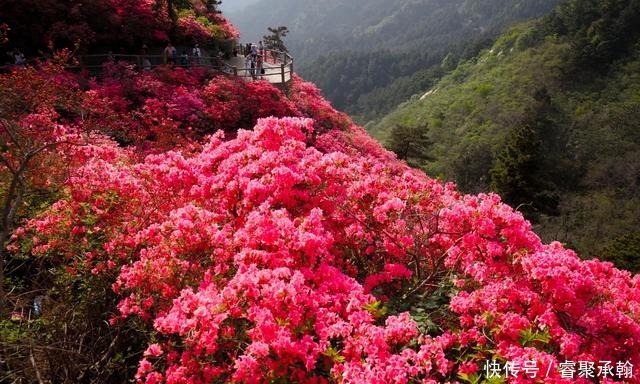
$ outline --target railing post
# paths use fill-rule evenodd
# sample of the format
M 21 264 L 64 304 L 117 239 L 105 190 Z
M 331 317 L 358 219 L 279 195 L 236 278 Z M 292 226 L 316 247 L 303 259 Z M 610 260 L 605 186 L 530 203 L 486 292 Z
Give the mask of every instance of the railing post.
M 234 76 L 236 76 L 237 78 L 238 74 L 238 68 L 234 66 L 233 67 L 233 72 Z
M 281 64 L 281 78 L 283 85 L 285 82 L 285 64 L 283 64 L 285 63 Z

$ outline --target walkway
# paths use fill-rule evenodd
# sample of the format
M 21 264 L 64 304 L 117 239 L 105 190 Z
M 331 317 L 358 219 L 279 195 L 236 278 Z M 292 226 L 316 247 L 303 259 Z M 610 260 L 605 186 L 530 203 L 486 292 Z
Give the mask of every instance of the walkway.
M 264 80 L 276 85 L 287 85 L 291 79 L 293 72 L 293 58 L 286 52 L 268 49 L 264 49 L 264 60 L 263 64 L 264 74 L 255 73 L 252 77 L 251 68 L 246 68 L 245 56 L 251 52 L 249 51 L 251 44 L 238 44 L 236 47 L 238 54 L 228 59 L 224 60 L 224 64 L 227 68 L 228 72 L 248 80 Z
M 273 84 L 280 84 L 287 83 L 291 80 L 291 76 L 293 69 L 293 63 L 291 62 L 285 64 L 283 61 L 270 59 L 264 63 L 263 62 L 264 74 L 256 74 L 254 80 L 265 80 Z M 224 61 L 232 73 L 247 80 L 252 80 L 251 69 L 246 69 L 244 56 L 236 56 Z
M 229 74 L 237 76 L 247 80 L 265 80 L 275 85 L 286 85 L 291 79 L 293 71 L 293 59 L 289 54 L 277 51 L 266 51 L 266 60 L 263 64 L 266 73 L 252 76 L 251 69 L 245 69 L 245 60 L 243 56 L 235 56 L 228 59 L 224 59 L 217 57 L 201 57 L 197 59 L 190 56 L 186 67 L 199 66 L 219 70 Z M 140 55 L 118 54 L 98 54 L 94 55 L 84 55 L 79 57 L 80 66 L 71 68 L 85 69 L 94 75 L 99 75 L 102 71 L 102 65 L 110 61 L 119 62 L 126 62 L 134 65 L 140 70 L 152 69 L 158 66 L 164 65 L 164 57 L 161 55 Z

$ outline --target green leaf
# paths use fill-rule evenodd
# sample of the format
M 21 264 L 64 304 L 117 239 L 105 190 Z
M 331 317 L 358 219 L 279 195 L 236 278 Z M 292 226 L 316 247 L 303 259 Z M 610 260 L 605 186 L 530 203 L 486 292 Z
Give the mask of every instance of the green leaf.
M 500 375 L 496 375 L 482 381 L 483 384 L 501 384 L 506 383 L 506 379 L 504 376 Z
M 379 318 L 387 314 L 387 308 L 383 305 L 381 301 L 376 301 L 374 302 L 369 304 L 365 304 L 362 309 L 364 309 L 371 313 L 374 317 L 375 318 Z
M 530 329 L 525 329 L 520 332 L 521 341 L 521 345 L 526 347 L 527 346 L 534 346 L 539 343 L 548 344 L 550 340 L 550 336 L 548 330 L 540 331 L 534 331 Z
M 476 373 L 474 373 L 470 375 L 463 373 L 458 373 L 458 378 L 459 378 L 463 381 L 474 384 L 478 384 L 480 381 L 480 376 Z
M 330 346 L 324 353 L 325 355 L 335 362 L 339 363 L 343 363 L 346 360 L 344 356 L 340 355 L 339 351 Z

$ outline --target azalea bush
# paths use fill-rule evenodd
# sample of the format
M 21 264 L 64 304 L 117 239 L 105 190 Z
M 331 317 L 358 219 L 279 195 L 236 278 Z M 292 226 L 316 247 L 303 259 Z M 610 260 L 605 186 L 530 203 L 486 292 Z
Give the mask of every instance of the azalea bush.
M 197 10 L 184 10 L 179 13 L 177 23 L 178 31 L 182 40 L 189 41 L 206 41 L 212 39 L 221 40 L 239 38 L 239 32 L 220 14 L 212 14 L 205 12 L 196 12 Z
M 559 244 L 543 245 L 522 215 L 501 202 L 497 195 L 461 196 L 451 184 L 443 185 L 397 162 L 364 153 L 310 147 L 315 121 L 301 118 L 260 119 L 253 131 L 239 131 L 236 138 L 226 141 L 221 133 L 213 136 L 197 153 L 168 152 L 148 157 L 143 162 L 90 160 L 68 180 L 69 197 L 61 200 L 40 218 L 30 222 L 25 233 L 37 234 L 40 243 L 32 251 L 40 257 L 56 257 L 76 270 L 113 283 L 112 289 L 121 298 L 112 325 L 133 317 L 149 324 L 148 346 L 139 364 L 136 380 L 147 383 L 262 382 L 291 381 L 295 382 L 398 383 L 461 380 L 475 381 L 487 376 L 482 365 L 487 361 L 524 365 L 533 361 L 541 371 L 538 378 L 558 382 L 591 381 L 586 378 L 562 378 L 558 365 L 567 361 L 581 361 L 640 364 L 640 331 L 639 278 L 600 261 L 583 261 Z M 516 381 L 535 381 L 521 370 Z
M 148 73 L 136 73 L 131 66 L 122 63 L 109 63 L 104 66 L 104 78 L 99 82 L 91 82 L 91 92 L 85 94 L 93 107 L 91 117 L 94 128 L 115 138 L 123 144 L 137 146 L 145 152 L 166 150 L 178 147 L 185 147 L 219 130 L 234 132 L 240 128 L 251 129 L 259 118 L 271 116 L 281 117 L 301 115 L 295 102 L 291 100 L 279 89 L 265 81 L 245 82 L 202 68 L 191 69 L 162 67 Z
M 3 21 L 0 25 L 0 43 L 6 43 L 10 49 L 19 49 L 29 57 L 64 48 L 79 48 L 80 52 L 85 53 L 89 51 L 104 54 L 110 50 L 121 53 L 137 54 L 144 43 L 152 47 L 163 47 L 169 39 L 187 46 L 198 41 L 214 45 L 218 42 L 239 37 L 238 31 L 216 8 L 217 4 L 211 1 L 109 0 L 94 0 L 86 2 L 20 0 L 20 6 L 6 6 L 3 10 Z
M 34 256 L 30 250 L 42 244 L 36 235 L 21 243 L 6 241 L 22 235 L 24 221 L 41 213 L 67 192 L 65 185 L 70 175 L 90 159 L 108 161 L 124 161 L 123 150 L 107 137 L 92 129 L 92 110 L 104 107 L 97 103 L 91 92 L 82 92 L 74 76 L 63 71 L 60 65 L 49 63 L 38 69 L 29 67 L 0 76 L 0 108 L 4 112 L 0 121 L 0 222 L 0 329 L 0 381 L 18 382 L 47 376 L 58 382 L 83 381 L 88 375 L 95 376 L 98 370 L 112 372 L 111 378 L 125 380 L 129 377 L 121 366 L 131 364 L 132 357 L 120 354 L 119 364 L 97 364 L 109 349 L 126 352 L 126 345 L 135 341 L 137 330 L 132 327 L 107 327 L 105 321 L 117 300 L 106 281 L 85 279 L 79 274 L 67 274 L 68 264 L 53 258 L 43 259 Z M 44 307 L 47 315 L 42 316 Z
M 178 16 L 177 26 L 180 31 L 180 35 L 188 41 L 204 41 L 207 39 L 216 38 L 220 39 L 225 37 L 224 35 L 218 26 L 212 23 L 204 16 L 197 17 L 193 11 L 190 10 L 181 12 Z
M 84 81 L 56 67 L 32 68 L 0 75 L 0 105 L 5 113 L 0 184 L 5 191 L 27 148 L 44 146 L 21 179 L 30 190 L 47 190 L 47 197 L 18 205 L 7 249 L 20 274 L 10 276 L 15 285 L 9 301 L 18 308 L 20 297 L 37 291 L 50 298 L 37 327 L 26 319 L 0 323 L 0 335 L 11 335 L 0 346 L 3 363 L 29 371 L 30 355 L 42 370 L 32 374 L 69 382 L 90 380 L 119 382 L 133 379 L 140 383 L 263 383 L 286 382 L 333 383 L 498 382 L 510 373 L 509 382 L 639 382 L 632 368 L 640 366 L 640 278 L 596 260 L 584 261 L 559 243 L 543 244 L 525 219 L 494 194 L 466 195 L 401 163 L 322 98 L 317 88 L 297 77 L 286 94 L 264 81 L 246 82 L 220 74 L 167 68 L 141 75 L 125 64 L 111 63 L 100 81 Z M 44 347 L 48 340 L 59 348 L 54 354 Z M 81 350 L 83 360 L 70 352 Z

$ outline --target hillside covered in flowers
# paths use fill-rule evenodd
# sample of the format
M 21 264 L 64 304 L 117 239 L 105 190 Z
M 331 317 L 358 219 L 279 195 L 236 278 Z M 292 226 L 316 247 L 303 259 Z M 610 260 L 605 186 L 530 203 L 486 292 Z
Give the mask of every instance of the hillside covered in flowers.
M 559 243 L 543 244 L 523 216 L 493 194 L 467 195 L 402 163 L 323 99 L 317 87 L 296 76 L 285 91 L 262 81 L 248 82 L 212 71 L 166 67 L 143 73 L 124 63 L 107 63 L 99 79 L 64 71 L 69 51 L 62 50 L 51 60 L 0 74 L 0 191 L 2 196 L 0 322 L 0 381 L 75 383 L 332 383 L 547 382 L 551 383 L 640 382 L 636 368 L 640 370 L 640 277 L 596 260 L 584 261 Z

